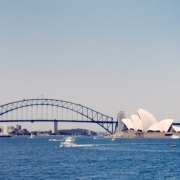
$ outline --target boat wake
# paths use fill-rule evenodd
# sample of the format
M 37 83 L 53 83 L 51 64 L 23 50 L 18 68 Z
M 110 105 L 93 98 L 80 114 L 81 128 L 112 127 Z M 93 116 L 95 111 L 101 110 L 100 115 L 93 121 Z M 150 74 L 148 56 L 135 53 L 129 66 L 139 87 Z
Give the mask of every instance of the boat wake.
M 99 146 L 95 144 L 73 144 L 67 145 L 61 144 L 60 147 L 86 147 Z
M 49 141 L 60 141 L 62 140 L 53 139 L 49 139 Z

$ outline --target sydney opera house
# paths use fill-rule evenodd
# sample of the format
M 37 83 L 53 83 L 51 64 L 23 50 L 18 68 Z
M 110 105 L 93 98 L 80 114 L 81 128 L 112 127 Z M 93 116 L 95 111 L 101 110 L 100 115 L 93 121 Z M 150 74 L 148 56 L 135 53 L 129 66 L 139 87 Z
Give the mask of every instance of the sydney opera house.
M 139 109 L 138 111 L 137 109 L 137 115 L 131 115 L 130 118 L 125 118 L 125 115 L 123 111 L 118 112 L 117 116 L 118 124 L 117 128 L 116 129 L 116 136 L 127 138 L 134 138 L 138 137 L 143 138 L 165 138 L 173 136 L 171 135 L 176 135 L 180 136 L 180 127 L 176 126 L 173 126 L 174 119 L 166 119 L 159 121 L 157 121 L 155 117 L 150 113 L 147 111 L 143 109 Z

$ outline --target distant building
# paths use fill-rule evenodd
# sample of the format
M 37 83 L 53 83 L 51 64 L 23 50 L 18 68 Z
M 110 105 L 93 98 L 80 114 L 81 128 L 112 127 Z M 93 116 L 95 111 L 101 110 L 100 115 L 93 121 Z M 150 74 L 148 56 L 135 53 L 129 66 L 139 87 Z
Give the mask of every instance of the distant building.
M 58 122 L 56 121 L 53 122 L 52 133 L 57 133 L 58 127 Z
M 17 123 L 16 128 L 17 130 L 21 130 L 21 125 L 18 125 Z
M 3 134 L 9 134 L 9 127 L 6 125 L 4 125 L 3 128 Z
M 13 131 L 14 129 L 14 127 L 13 126 L 9 126 L 9 132 Z
M 116 133 L 118 133 L 122 131 L 124 126 L 124 122 L 123 124 L 122 119 L 126 118 L 125 117 L 125 115 L 124 111 L 119 111 L 117 115 L 117 119 L 118 123 L 116 129 Z

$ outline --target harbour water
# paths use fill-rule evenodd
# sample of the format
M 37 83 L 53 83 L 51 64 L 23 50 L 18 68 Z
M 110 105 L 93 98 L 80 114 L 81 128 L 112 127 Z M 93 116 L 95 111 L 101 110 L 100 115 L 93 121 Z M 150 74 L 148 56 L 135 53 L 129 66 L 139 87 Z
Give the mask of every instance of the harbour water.
M 180 139 L 115 139 L 115 141 L 111 141 L 111 139 L 98 139 L 94 140 L 93 137 L 77 137 L 75 143 L 79 146 L 71 147 L 60 147 L 59 145 L 63 137 L 53 137 L 60 141 L 49 141 L 52 137 L 38 137 L 32 138 L 24 137 L 2 138 L 0 140 L 0 162 L 1 166 L 0 171 L 0 179 L 5 180 L 12 180 L 16 179 L 21 180 L 52 180 L 69 179 L 75 180 L 104 179 L 127 180 L 136 179 L 175 180 L 180 179 L 179 163 L 180 157 Z M 170 147 L 171 144 L 177 144 L 175 148 Z

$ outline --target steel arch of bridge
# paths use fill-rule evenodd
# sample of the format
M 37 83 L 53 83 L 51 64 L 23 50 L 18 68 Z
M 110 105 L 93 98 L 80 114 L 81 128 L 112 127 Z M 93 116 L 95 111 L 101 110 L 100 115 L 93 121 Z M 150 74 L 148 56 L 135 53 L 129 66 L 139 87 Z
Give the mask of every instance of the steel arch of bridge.
M 54 106 L 62 108 L 75 112 L 79 114 L 83 117 L 87 118 L 87 120 L 72 120 L 52 119 L 34 119 L 8 120 L 4 120 L 0 118 L 0 122 L 50 122 L 54 121 L 61 122 L 72 122 L 91 123 L 96 123 L 106 130 L 107 131 L 112 134 L 115 132 L 115 127 L 117 124 L 117 122 L 112 120 L 114 119 L 113 118 L 98 112 L 92 109 L 82 105 L 66 101 L 53 99 L 46 99 L 43 98 L 39 99 L 26 99 L 18 101 L 8 103 L 0 106 L 0 117 L 3 117 L 3 115 L 18 109 L 30 106 Z

